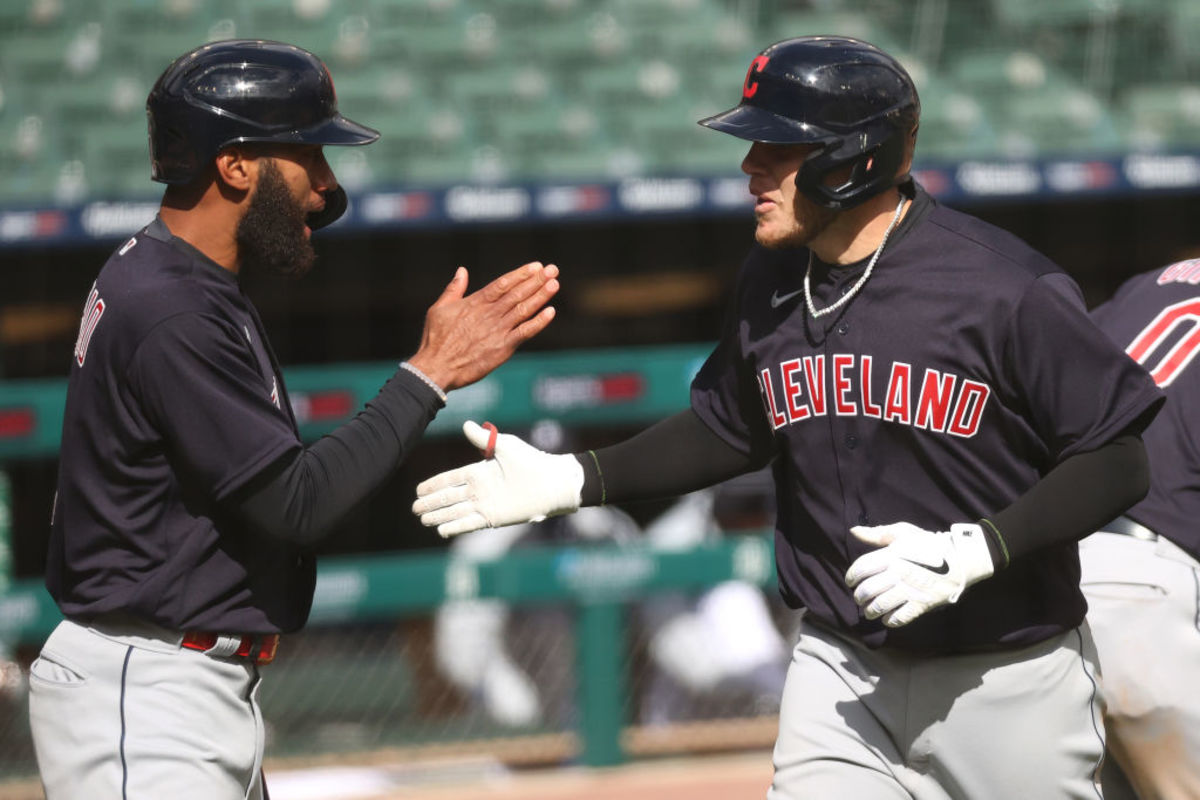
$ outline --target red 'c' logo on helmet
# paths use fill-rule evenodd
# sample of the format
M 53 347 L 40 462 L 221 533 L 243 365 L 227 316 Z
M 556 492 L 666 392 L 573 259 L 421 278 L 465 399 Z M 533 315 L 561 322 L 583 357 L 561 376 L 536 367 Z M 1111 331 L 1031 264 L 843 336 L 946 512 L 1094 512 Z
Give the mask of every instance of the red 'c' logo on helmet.
M 754 96 L 758 89 L 758 82 L 752 80 L 752 76 L 762 71 L 765 67 L 769 59 L 769 56 L 763 55 L 758 55 L 752 62 L 748 70 L 744 84 L 743 91 L 743 98 L 750 98 Z

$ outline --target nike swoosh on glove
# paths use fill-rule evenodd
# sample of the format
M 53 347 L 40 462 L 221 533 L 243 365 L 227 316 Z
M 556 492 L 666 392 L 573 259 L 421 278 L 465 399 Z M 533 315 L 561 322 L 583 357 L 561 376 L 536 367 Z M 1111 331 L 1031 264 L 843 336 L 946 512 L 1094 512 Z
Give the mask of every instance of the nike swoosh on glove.
M 573 512 L 579 508 L 584 477 L 582 467 L 572 454 L 550 454 L 533 447 L 514 435 L 501 433 L 494 439 L 494 457 L 435 475 L 418 485 L 413 511 L 426 527 L 436 527 L 441 536 L 448 537 L 484 528 L 539 521 L 549 516 Z M 464 434 L 473 445 L 482 450 L 489 450 L 489 438 L 495 435 L 471 420 L 463 424 Z
M 854 599 L 869 620 L 879 618 L 889 627 L 898 627 L 908 624 L 929 610 L 957 601 L 967 587 L 994 574 L 994 567 L 984 534 L 979 524 L 955 523 L 948 532 L 931 532 L 906 522 L 879 526 L 854 526 L 849 529 L 857 539 L 880 548 L 860 556 L 853 562 L 845 576 L 846 584 L 854 590 Z

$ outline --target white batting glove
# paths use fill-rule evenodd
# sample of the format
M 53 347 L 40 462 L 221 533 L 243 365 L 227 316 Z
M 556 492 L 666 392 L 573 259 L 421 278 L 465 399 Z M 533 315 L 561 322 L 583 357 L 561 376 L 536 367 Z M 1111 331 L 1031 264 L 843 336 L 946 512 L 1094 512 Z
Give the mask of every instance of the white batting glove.
M 584 475 L 582 468 L 574 456 L 550 454 L 533 447 L 514 435 L 491 432 L 472 421 L 463 424 L 464 433 L 469 441 L 488 455 L 485 460 L 438 474 L 418 485 L 413 511 L 427 527 L 436 527 L 441 536 L 448 537 L 484 528 L 539 521 L 549 516 L 573 512 L 579 508 Z
M 933 608 L 956 602 L 967 587 L 992 575 L 994 567 L 984 534 L 979 524 L 952 524 L 950 532 L 930 532 L 906 522 L 879 526 L 854 526 L 849 529 L 859 540 L 881 548 L 860 556 L 851 565 L 845 576 L 846 584 L 854 590 L 854 598 L 868 619 L 882 618 L 885 625 L 895 627 L 906 625 Z

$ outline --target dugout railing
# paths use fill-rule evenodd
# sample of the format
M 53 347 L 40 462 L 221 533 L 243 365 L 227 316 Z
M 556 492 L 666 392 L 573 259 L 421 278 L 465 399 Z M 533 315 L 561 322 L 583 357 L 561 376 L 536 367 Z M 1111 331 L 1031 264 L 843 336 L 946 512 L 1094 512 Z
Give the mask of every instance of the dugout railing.
M 644 546 L 583 546 L 537 547 L 509 554 L 495 560 L 479 561 L 438 553 L 360 558 L 330 557 L 321 562 L 309 630 L 328 631 L 374 623 L 396 623 L 431 613 L 446 602 L 495 598 L 513 606 L 555 605 L 569 609 L 573 620 L 576 728 L 553 756 L 593 767 L 619 764 L 629 756 L 630 742 L 640 734 L 626 717 L 629 662 L 626 609 L 656 593 L 691 592 L 728 580 L 743 581 L 764 588 L 773 585 L 775 573 L 770 538 L 763 532 L 739 535 L 683 552 L 660 551 Z M 0 600 L 0 638 L 35 648 L 62 618 L 40 581 L 17 581 Z M 4 737 L 9 753 L 28 751 L 24 719 L 11 719 Z M 289 637 L 283 637 L 278 661 L 266 669 L 268 682 L 289 669 Z M 34 767 L 28 758 L 0 765 L 0 778 L 28 775 Z M 264 701 L 265 714 L 270 722 L 271 705 Z M 381 682 L 376 688 L 381 694 L 387 691 Z M 309 758 L 323 755 L 309 750 Z
M 649 693 L 648 634 L 638 615 L 651 598 L 694 597 L 731 578 L 765 589 L 774 583 L 773 553 L 767 532 L 758 530 L 713 539 L 704 547 L 678 552 L 655 550 L 648 543 L 521 547 L 492 560 L 469 559 L 446 550 L 322 557 L 311 621 L 303 633 L 287 638 L 264 686 L 264 708 L 279 719 L 268 754 L 327 760 L 398 749 L 395 758 L 491 753 L 511 763 L 575 762 L 603 766 L 641 755 L 767 746 L 773 736 L 773 709 L 754 706 L 744 698 L 692 698 L 683 727 L 649 726 L 636 704 Z M 457 436 L 463 419 L 488 420 L 511 430 L 551 417 L 569 427 L 646 424 L 687 406 L 689 382 L 711 348 L 708 344 L 519 355 L 479 383 L 456 392 L 431 425 L 430 436 Z M 433 669 L 433 617 L 445 603 L 493 600 L 532 620 L 510 645 L 539 652 L 530 677 L 560 708 L 536 725 L 506 727 L 465 711 Z M 352 417 L 396 368 L 392 363 L 290 368 L 285 373 L 303 438 L 310 441 Z M 0 463 L 46 460 L 58 453 L 65 380 L 18 381 L 0 383 Z M 27 578 L 0 589 L 0 640 L 28 661 L 61 617 L 40 580 Z M 30 777 L 34 770 L 24 698 L 0 697 L 0 779 Z M 557 670 L 540 666 L 544 660 L 560 662 Z M 781 629 L 787 617 L 775 606 Z

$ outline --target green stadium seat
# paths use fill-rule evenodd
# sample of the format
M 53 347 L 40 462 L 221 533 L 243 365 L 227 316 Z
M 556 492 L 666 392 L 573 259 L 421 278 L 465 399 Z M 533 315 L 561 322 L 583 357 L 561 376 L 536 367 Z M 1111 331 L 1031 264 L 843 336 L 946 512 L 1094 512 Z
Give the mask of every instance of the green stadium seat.
M 50 197 L 63 162 L 80 159 L 92 194 L 137 192 L 144 183 L 145 129 L 141 111 L 151 84 L 173 58 L 213 38 L 260 36 L 292 42 L 316 52 L 332 66 L 343 112 L 382 131 L 383 139 L 338 168 L 359 183 L 462 180 L 491 167 L 537 180 L 660 171 L 735 172 L 744 146 L 696 126 L 697 119 L 733 106 L 750 59 L 768 41 L 821 32 L 867 39 L 900 56 L 918 81 L 924 107 L 918 158 L 955 159 L 994 155 L 1118 151 L 1123 147 L 1194 147 L 1200 145 L 1195 81 L 1200 75 L 1200 3 L 1194 0 L 961 0 L 912 8 L 900 0 L 781 0 L 752 4 L 720 0 L 165 0 L 64 0 L 59 13 L 34 21 L 32 0 L 0 2 L 0 175 L 6 182 L 0 200 L 19 189 Z M 13 122 L 31 114 L 43 119 L 44 152 L 17 156 Z M 83 40 L 92 58 L 68 58 Z M 1100 101 L 1111 94 L 1119 100 L 1113 110 Z
M 585 181 L 589 180 L 606 181 L 622 176 L 614 174 L 614 158 L 612 150 L 603 144 L 596 144 L 592 146 L 573 146 L 556 150 L 526 154 L 514 160 L 520 177 L 530 180 L 551 182 L 574 180 Z
M 544 102 L 557 92 L 554 85 L 552 72 L 534 63 L 523 64 L 497 64 L 487 70 L 465 69 L 448 73 L 443 80 L 443 97 L 456 106 L 473 109 L 498 109 L 512 115 L 518 115 L 524 109 Z
M 428 82 L 424 73 L 402 65 L 370 66 L 362 70 L 339 73 L 333 77 L 340 110 L 352 118 L 370 124 L 367 120 L 386 114 L 399 113 L 415 114 L 426 113 L 428 109 Z
M 125 121 L 113 122 L 94 122 L 78 135 L 72 137 L 64 144 L 65 158 L 83 161 L 88 187 L 93 196 L 137 197 L 158 192 L 150 178 L 150 167 L 146 123 L 143 115 Z
M 1174 83 L 1127 87 L 1120 100 L 1127 143 L 1135 149 L 1187 148 L 1200 147 L 1200 87 L 1193 83 Z
M 469 7 L 474 11 L 486 11 L 495 15 L 499 22 L 504 25 L 527 25 L 535 27 L 549 22 L 562 21 L 577 15 L 583 10 L 587 8 L 587 4 L 578 0 L 471 0 Z
M 365 13 L 373 22 L 384 28 L 426 28 L 443 26 L 460 19 L 464 5 L 458 0 L 366 0 Z
M 991 117 L 1002 147 L 1006 145 L 1014 147 L 1013 155 L 1025 155 L 1026 140 L 1036 154 L 1050 154 L 1091 156 L 1117 153 L 1123 145 L 1118 129 L 1105 104 L 1093 94 L 1079 87 L 1057 85 L 1007 98 L 1000 102 Z
M 13 108 L 0 115 L 0 162 L 15 167 L 22 164 L 33 163 L 48 157 L 57 145 L 61 131 L 54 121 L 36 113 L 28 113 L 24 110 Z
M 69 45 L 77 33 L 74 28 L 59 27 L 48 29 L 29 29 L 17 31 L 4 37 L 0 51 L 0 71 L 11 79 L 34 83 L 58 81 L 67 77 L 66 55 Z
M 578 80 L 579 97 L 585 102 L 594 104 L 599 108 L 621 108 L 655 106 L 672 102 L 683 95 L 683 74 L 679 67 L 664 59 L 621 62 L 603 67 L 597 66 L 580 74 Z
M 121 0 L 117 2 L 104 2 L 95 4 L 106 31 L 134 33 L 151 36 L 163 31 L 178 30 L 200 31 L 206 29 L 214 17 L 221 14 L 232 14 L 236 12 L 236 4 L 231 0 L 209 0 L 205 2 L 170 2 L 166 0 Z
M 474 145 L 474 133 L 471 118 L 457 109 L 424 105 L 414 105 L 403 109 L 397 108 L 379 109 L 378 113 L 362 117 L 363 121 L 381 132 L 381 139 L 368 147 L 366 151 L 371 163 L 384 165 L 405 164 L 415 159 L 437 158 L 445 154 L 461 157 L 461 153 Z
M 682 65 L 681 71 L 684 78 L 685 90 L 689 97 L 699 106 L 710 109 L 709 113 L 716 113 L 736 105 L 740 100 L 742 86 L 755 53 L 746 53 L 705 62 L 693 62 Z
M 53 110 L 55 117 L 69 124 L 87 124 L 100 120 L 133 116 L 144 126 L 144 111 L 146 95 L 151 87 L 136 75 L 115 73 L 104 69 L 66 81 L 61 81 L 42 87 L 41 94 L 45 106 Z
M 513 32 L 505 44 L 516 52 L 535 57 L 544 64 L 561 71 L 572 72 L 617 63 L 636 50 L 632 46 L 636 32 L 631 31 L 612 15 L 605 11 L 590 11 L 548 20 L 538 24 L 531 24 Z M 592 5 L 583 5 L 590 10 Z
M 657 47 L 662 57 L 673 62 L 684 60 L 692 62 L 715 59 L 722 59 L 732 56 L 744 58 L 746 62 L 764 46 L 765 42 L 759 40 L 751 26 L 735 15 L 719 13 L 714 9 L 702 7 L 700 12 L 668 25 L 657 28 L 654 34 L 644 37 Z
M 649 168 L 656 171 L 685 172 L 695 169 L 707 172 L 736 174 L 748 147 L 747 142 L 702 127 L 696 123 L 704 115 L 685 97 L 674 103 L 640 109 L 614 118 L 614 127 L 624 132 L 621 140 L 645 155 Z
M 633 25 L 644 25 L 668 28 L 675 27 L 699 16 L 711 16 L 721 10 L 721 5 L 713 0 L 607 0 L 604 5 L 607 10 L 619 19 Z
M 19 163 L 7 163 L 0 157 L 0 206 L 47 205 L 55 203 L 55 188 L 61 163 L 54 159 L 48 158 Z
M 600 135 L 601 127 L 599 118 L 600 110 L 582 106 L 562 106 L 555 104 L 540 104 L 509 114 L 497 114 L 490 122 L 488 132 L 494 135 L 493 143 L 509 152 L 537 152 L 571 146 L 571 143 L 587 143 Z
M 402 171 L 394 177 L 397 182 L 403 185 L 434 185 L 465 182 L 473 180 L 473 172 L 477 166 L 477 151 L 469 145 L 421 153 L 412 153 L 413 157 L 403 162 Z
M 892 33 L 874 21 L 871 14 L 848 10 L 788 10 L 775 15 L 771 23 L 772 41 L 801 36 L 825 34 L 851 37 L 872 43 L 890 52 L 900 50 L 900 44 Z
M 1173 61 L 1180 73 L 1180 77 L 1186 76 L 1192 78 L 1200 77 L 1200 6 L 1193 0 L 1170 0 L 1165 15 L 1165 27 L 1167 35 L 1169 60 Z
M 928 82 L 918 86 L 922 107 L 916 154 L 921 159 L 947 160 L 985 157 L 995 153 L 997 148 L 995 133 L 988 118 L 988 108 L 972 95 L 942 82 Z

